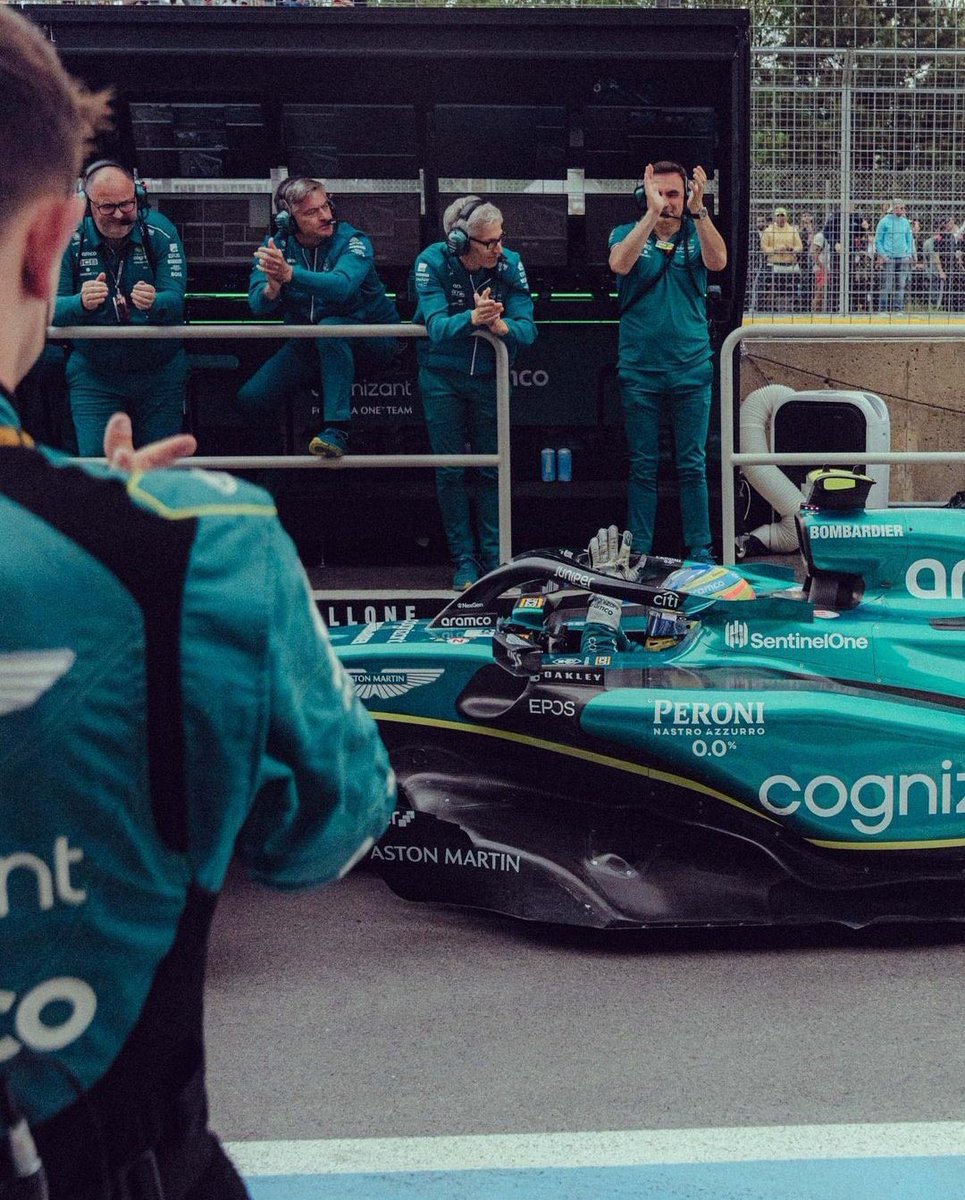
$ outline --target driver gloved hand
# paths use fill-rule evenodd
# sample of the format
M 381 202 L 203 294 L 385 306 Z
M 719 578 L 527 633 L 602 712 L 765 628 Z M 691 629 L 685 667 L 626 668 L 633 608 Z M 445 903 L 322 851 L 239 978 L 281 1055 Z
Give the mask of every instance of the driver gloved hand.
M 621 601 L 597 593 L 590 598 L 585 625 L 581 637 L 580 654 L 585 658 L 591 659 L 631 651 L 634 647 L 620 630 Z
M 621 534 L 616 524 L 605 528 L 600 528 L 597 533 L 590 541 L 587 548 L 587 554 L 591 568 L 605 574 L 635 582 L 638 578 L 640 568 L 646 560 L 644 555 L 635 567 L 630 565 L 630 555 L 632 544 L 632 534 L 630 530 L 626 530 Z

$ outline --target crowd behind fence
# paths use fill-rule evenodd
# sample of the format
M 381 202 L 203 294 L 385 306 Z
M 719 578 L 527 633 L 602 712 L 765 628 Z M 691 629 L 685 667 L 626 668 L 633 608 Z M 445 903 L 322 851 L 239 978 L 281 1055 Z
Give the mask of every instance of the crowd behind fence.
M 960 5 L 947 10 L 955 20 L 939 39 L 935 29 L 912 30 L 930 45 L 754 48 L 752 59 L 751 226 L 746 308 L 751 315 L 768 312 L 847 316 L 881 312 L 888 263 L 874 248 L 875 232 L 896 201 L 903 200 L 914 239 L 903 306 L 904 314 L 939 322 L 965 311 L 965 163 L 960 152 L 960 130 L 965 119 L 965 42 Z M 783 256 L 767 255 L 765 232 L 777 222 L 780 209 L 799 236 L 800 249 Z

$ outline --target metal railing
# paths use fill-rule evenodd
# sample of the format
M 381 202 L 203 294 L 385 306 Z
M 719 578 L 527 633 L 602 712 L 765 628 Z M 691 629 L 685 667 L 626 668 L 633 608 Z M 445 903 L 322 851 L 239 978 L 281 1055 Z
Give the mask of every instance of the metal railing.
M 856 452 L 823 452 L 741 453 L 735 449 L 733 356 L 736 348 L 746 341 L 786 341 L 790 339 L 811 341 L 846 340 L 858 342 L 870 340 L 908 340 L 965 342 L 961 325 L 931 325 L 926 328 L 897 326 L 856 328 L 839 325 L 788 326 L 783 324 L 746 326 L 733 331 L 725 340 L 720 351 L 721 440 L 722 562 L 734 564 L 736 527 L 734 469 L 741 466 L 784 465 L 813 465 L 816 459 L 827 466 L 854 466 Z M 930 461 L 965 464 L 965 451 L 872 452 L 861 450 L 861 463 L 898 465 Z
M 483 329 L 474 334 L 493 345 L 496 358 L 497 449 L 495 454 L 434 455 L 430 454 L 347 455 L 337 458 L 294 455 L 201 456 L 185 460 L 183 465 L 225 470 L 264 469 L 417 469 L 447 467 L 497 467 L 500 559 L 506 562 L 512 555 L 512 535 L 509 404 L 510 400 L 509 356 L 504 342 Z M 144 338 L 161 340 L 242 339 L 246 340 L 332 337 L 353 338 L 426 338 L 424 326 L 411 324 L 387 325 L 230 325 L 205 325 L 201 326 L 183 325 L 161 326 L 69 326 L 48 328 L 50 340 L 138 340 Z

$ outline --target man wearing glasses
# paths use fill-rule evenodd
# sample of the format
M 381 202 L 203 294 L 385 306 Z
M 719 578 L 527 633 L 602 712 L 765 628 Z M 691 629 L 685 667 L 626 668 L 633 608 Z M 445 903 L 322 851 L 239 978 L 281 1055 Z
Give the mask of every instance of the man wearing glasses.
M 175 228 L 163 215 L 148 211 L 142 186 L 125 166 L 108 159 L 90 165 L 83 177 L 87 206 L 84 218 L 70 242 L 62 262 L 53 325 L 122 326 L 175 325 L 183 322 L 186 270 L 184 249 Z M 130 340 L 75 340 L 66 363 L 71 409 L 80 456 L 99 456 L 107 421 L 113 412 L 125 410 L 131 417 L 136 447 L 181 432 L 189 362 L 180 340 L 143 338 Z
M 429 339 L 418 342 L 420 388 L 432 451 L 437 454 L 481 453 L 497 452 L 495 366 L 494 348 L 474 334 L 483 329 L 504 340 L 512 362 L 520 347 L 532 345 L 537 334 L 528 282 L 520 256 L 506 247 L 501 210 L 477 196 L 464 196 L 451 203 L 442 217 L 446 241 L 431 244 L 419 255 L 414 268 L 414 283 L 418 304 L 414 320 L 425 324 Z M 497 469 L 480 467 L 475 473 L 475 522 L 471 509 L 466 470 L 457 466 L 436 470 L 437 493 L 454 571 L 453 588 L 462 591 L 499 564 L 499 539 Z

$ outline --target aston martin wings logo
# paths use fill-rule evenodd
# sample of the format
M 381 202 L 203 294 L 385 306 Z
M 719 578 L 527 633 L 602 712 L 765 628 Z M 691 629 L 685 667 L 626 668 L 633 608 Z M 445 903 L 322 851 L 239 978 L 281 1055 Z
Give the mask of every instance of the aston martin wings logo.
M 63 676 L 69 671 L 76 658 L 75 652 L 65 648 L 45 651 L 27 651 L 0 655 L 0 717 L 29 708 Z
M 402 695 L 418 687 L 435 682 L 444 673 L 442 668 L 392 669 L 382 669 L 373 671 L 348 669 L 356 693 L 362 701 L 371 698 L 388 699 Z

